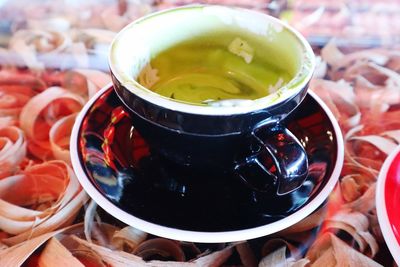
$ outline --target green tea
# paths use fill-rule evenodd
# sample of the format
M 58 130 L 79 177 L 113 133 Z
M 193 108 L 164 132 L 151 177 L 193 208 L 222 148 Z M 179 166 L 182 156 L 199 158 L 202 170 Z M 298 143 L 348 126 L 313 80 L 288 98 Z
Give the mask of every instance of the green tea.
M 289 81 L 293 76 L 287 71 L 279 68 L 257 56 L 256 51 L 250 43 L 238 37 L 231 37 L 226 46 L 213 42 L 207 42 L 196 40 L 184 42 L 169 48 L 156 55 L 147 66 L 143 69 L 138 78 L 139 83 L 158 94 L 177 100 L 195 104 L 207 104 L 217 101 L 231 99 L 256 99 L 264 97 L 278 89 Z

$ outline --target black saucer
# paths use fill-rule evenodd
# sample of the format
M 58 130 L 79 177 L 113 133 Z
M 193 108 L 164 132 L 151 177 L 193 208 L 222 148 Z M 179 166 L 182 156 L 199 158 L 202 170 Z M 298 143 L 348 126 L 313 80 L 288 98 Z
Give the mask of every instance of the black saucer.
M 191 169 L 176 165 L 151 152 L 143 140 L 137 133 L 113 90 L 109 88 L 96 99 L 83 117 L 77 138 L 77 148 L 80 164 L 91 183 L 102 195 L 117 206 L 121 210 L 133 216 L 154 224 L 182 230 L 212 232 L 243 230 L 263 226 L 287 217 L 312 201 L 324 188 L 330 179 L 337 163 L 338 143 L 336 133 L 331 120 L 321 106 L 312 96 L 308 95 L 298 109 L 289 116 L 285 122 L 288 127 L 297 137 L 306 149 L 310 165 L 308 178 L 300 189 L 290 194 L 283 196 L 259 193 L 249 190 L 231 171 L 217 172 L 208 169 L 195 171 Z

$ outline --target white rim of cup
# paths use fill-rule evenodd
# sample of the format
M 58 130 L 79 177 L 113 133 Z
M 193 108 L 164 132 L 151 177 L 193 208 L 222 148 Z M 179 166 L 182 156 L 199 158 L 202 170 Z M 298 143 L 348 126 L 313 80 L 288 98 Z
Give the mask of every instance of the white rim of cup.
M 109 84 L 93 96 L 83 108 L 77 117 L 71 133 L 70 145 L 71 159 L 72 165 L 81 184 L 90 197 L 102 208 L 117 219 L 142 231 L 166 238 L 183 241 L 206 243 L 216 243 L 240 241 L 256 238 L 278 232 L 291 226 L 305 218 L 318 208 L 327 198 L 335 186 L 337 182 L 342 169 L 344 156 L 344 148 L 341 130 L 333 114 L 326 105 L 315 93 L 308 91 L 308 94 L 315 99 L 330 119 L 336 136 L 337 144 L 337 153 L 335 166 L 329 179 L 325 186 L 315 198 L 292 214 L 278 221 L 265 225 L 243 230 L 219 232 L 202 232 L 182 230 L 168 227 L 145 221 L 134 216 L 122 210 L 116 206 L 102 194 L 95 187 L 90 181 L 82 167 L 78 154 L 78 146 L 77 142 L 82 122 L 88 111 L 99 97 L 113 85 Z
M 387 178 L 388 171 L 394 159 L 400 152 L 400 144 L 386 159 L 380 170 L 379 176 L 378 177 L 376 190 L 375 199 L 378 221 L 384 238 L 393 257 L 398 265 L 400 265 L 400 258 L 396 257 L 400 255 L 400 245 L 397 240 L 393 232 L 389 219 L 386 208 L 385 193 L 385 186 Z
M 134 21 L 123 28 L 114 38 L 111 44 L 108 60 L 110 69 L 113 74 L 120 83 L 133 94 L 151 103 L 168 109 L 185 113 L 204 115 L 220 115 L 224 116 L 229 115 L 243 114 L 277 105 L 294 96 L 306 86 L 311 79 L 316 65 L 315 57 L 312 48 L 305 38 L 295 29 L 286 23 L 271 16 L 255 11 L 242 8 L 213 5 L 203 5 L 197 4 L 168 9 L 153 13 Z M 276 24 L 286 29 L 294 35 L 304 49 L 303 58 L 310 60 L 310 66 L 305 76 L 299 74 L 305 66 L 304 59 L 299 70 L 296 74 L 286 85 L 280 88 L 275 92 L 264 97 L 253 100 L 247 101 L 245 105 L 225 106 L 221 107 L 196 105 L 174 100 L 160 95 L 146 88 L 133 79 L 127 80 L 119 74 L 117 65 L 113 59 L 113 50 L 120 37 L 129 31 L 130 27 L 150 18 L 166 13 L 191 9 L 216 8 L 221 13 L 228 10 L 234 10 L 248 13 L 254 17 L 261 17 L 271 23 Z M 297 85 L 288 89 L 292 83 Z M 302 80 L 302 82 L 297 84 L 298 80 Z

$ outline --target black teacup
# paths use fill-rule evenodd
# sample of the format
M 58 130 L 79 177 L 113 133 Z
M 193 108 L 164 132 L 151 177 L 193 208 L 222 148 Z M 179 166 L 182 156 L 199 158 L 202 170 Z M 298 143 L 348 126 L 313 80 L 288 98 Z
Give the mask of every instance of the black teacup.
M 153 151 L 174 162 L 197 169 L 212 169 L 224 171 L 235 171 L 250 187 L 260 191 L 269 192 L 271 188 L 276 188 L 278 194 L 286 194 L 300 187 L 307 175 L 308 169 L 307 155 L 299 141 L 284 125 L 283 119 L 295 109 L 304 98 L 314 67 L 314 55 L 307 41 L 296 31 L 275 18 L 249 10 L 216 6 L 191 6 L 156 13 L 138 20 L 125 27 L 112 42 L 109 61 L 114 87 L 124 105 L 130 113 L 135 127 L 147 142 Z M 178 54 L 182 51 L 175 61 L 163 64 L 164 68 L 153 66 L 161 63 L 153 63 L 158 57 Z M 164 78 L 175 71 L 180 74 L 170 79 Z M 198 83 L 192 86 L 190 79 Z M 209 53 L 205 53 L 202 49 L 208 49 Z M 190 99 L 196 97 L 196 103 Z M 217 76 L 222 73 L 223 79 Z

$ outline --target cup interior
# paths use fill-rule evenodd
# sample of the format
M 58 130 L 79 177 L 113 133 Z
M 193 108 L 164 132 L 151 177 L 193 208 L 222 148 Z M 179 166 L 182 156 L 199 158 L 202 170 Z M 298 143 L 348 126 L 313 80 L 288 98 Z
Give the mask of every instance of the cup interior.
M 267 15 L 243 9 L 214 6 L 191 6 L 159 12 L 146 17 L 132 23 L 123 29 L 116 37 L 111 46 L 109 62 L 111 71 L 115 77 L 124 87 L 137 96 L 153 103 L 173 110 L 201 114 L 228 114 L 245 113 L 279 103 L 295 95 L 306 86 L 311 77 L 314 67 L 314 55 L 311 48 L 305 39 L 297 32 L 282 22 Z M 205 45 L 229 48 L 233 42 L 239 42 L 243 40 L 245 41 L 245 52 L 241 51 L 238 55 L 251 66 L 251 60 L 261 61 L 278 69 L 285 70 L 288 76 L 285 83 L 277 82 L 273 91 L 259 98 L 248 101 L 238 101 L 218 106 L 196 106 L 159 95 L 148 89 L 147 83 L 152 83 L 156 76 L 158 70 L 151 70 L 150 61 L 168 49 L 186 42 L 197 42 Z M 194 57 L 194 64 L 197 59 Z M 186 58 L 191 56 L 186 54 Z

